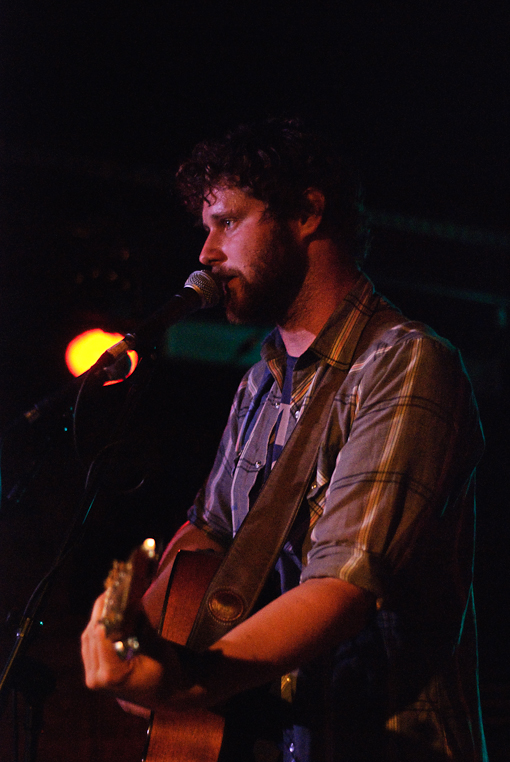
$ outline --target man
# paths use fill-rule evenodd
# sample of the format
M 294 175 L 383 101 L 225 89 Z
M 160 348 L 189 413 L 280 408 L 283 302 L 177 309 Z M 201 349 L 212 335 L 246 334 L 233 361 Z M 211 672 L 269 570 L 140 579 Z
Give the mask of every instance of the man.
M 282 684 L 292 685 L 290 714 L 282 714 L 282 751 L 284 762 L 439 761 L 475 762 L 486 758 L 478 704 L 472 577 L 474 511 L 473 473 L 484 446 L 475 404 L 458 352 L 424 325 L 409 321 L 375 292 L 356 264 L 365 243 L 356 188 L 346 167 L 324 141 L 304 131 L 300 122 L 271 120 L 260 125 L 239 128 L 223 140 L 200 144 L 177 175 L 188 208 L 201 215 L 207 237 L 199 258 L 222 285 L 227 316 L 236 323 L 271 319 L 277 327 L 264 344 L 262 361 L 249 371 L 239 387 L 211 475 L 163 558 L 166 567 L 179 548 L 227 549 L 328 366 L 343 370 L 308 491 L 274 571 L 280 593 L 199 656 L 169 644 L 143 649 L 130 661 L 120 660 L 101 625 L 102 597 L 98 600 L 82 640 L 87 686 L 112 691 L 122 700 L 154 709 L 212 707 L 250 689 L 289 674 Z

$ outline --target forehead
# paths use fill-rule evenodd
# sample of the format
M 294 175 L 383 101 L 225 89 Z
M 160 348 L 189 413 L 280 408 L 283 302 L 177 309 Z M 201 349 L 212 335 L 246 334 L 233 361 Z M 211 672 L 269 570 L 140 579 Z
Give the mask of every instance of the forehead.
M 231 213 L 241 214 L 246 215 L 252 212 L 264 211 L 267 208 L 265 202 L 255 198 L 249 191 L 236 187 L 225 187 L 221 186 L 215 188 L 206 196 L 203 204 L 202 213 L 203 220 Z

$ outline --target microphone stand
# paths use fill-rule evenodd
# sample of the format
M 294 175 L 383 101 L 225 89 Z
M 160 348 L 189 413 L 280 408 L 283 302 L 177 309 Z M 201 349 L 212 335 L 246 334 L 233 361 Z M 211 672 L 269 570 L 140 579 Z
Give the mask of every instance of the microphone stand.
M 115 380 L 126 377 L 125 359 L 129 349 L 147 350 L 152 362 L 156 359 L 153 351 L 159 339 L 170 325 L 197 310 L 215 306 L 221 297 L 217 282 L 209 272 L 201 271 L 191 274 L 182 289 L 165 305 L 140 325 L 134 333 L 130 333 L 103 354 L 91 369 L 77 378 L 52 397 L 45 399 L 23 415 L 20 420 L 32 423 L 51 411 L 69 396 L 69 391 L 79 386 L 76 408 L 86 383 L 90 379 L 101 384 L 106 380 Z M 79 503 L 68 532 L 51 568 L 36 588 L 27 604 L 17 631 L 16 640 L 0 676 L 0 717 L 5 703 L 5 692 L 15 684 L 15 677 L 19 670 L 18 664 L 27 647 L 28 640 L 34 631 L 34 623 L 50 589 L 51 584 L 57 571 L 76 545 L 78 538 L 101 488 L 101 470 L 93 460 L 88 476 L 83 497 Z M 119 417 L 117 431 L 121 432 L 127 421 L 129 411 L 133 409 L 135 398 L 134 390 L 139 394 L 148 381 L 148 376 L 143 385 L 133 386 Z M 35 762 L 36 742 L 32 736 L 25 745 L 25 762 Z M 107 448 L 99 454 L 106 456 Z
M 66 535 L 49 570 L 38 584 L 27 603 L 16 632 L 14 643 L 0 675 L 0 719 L 6 707 L 8 694 L 14 690 L 14 706 L 18 690 L 24 695 L 27 702 L 27 713 L 24 742 L 24 762 L 36 762 L 38 736 L 41 728 L 43 704 L 46 697 L 53 689 L 54 681 L 49 669 L 40 664 L 36 666 L 30 659 L 30 668 L 24 667 L 27 663 L 26 650 L 37 629 L 35 625 L 40 619 L 40 612 L 50 592 L 54 578 L 64 562 L 77 545 L 93 506 L 102 487 L 103 469 L 110 448 L 125 428 L 130 414 L 152 374 L 151 369 L 156 358 L 153 354 L 151 365 L 142 373 L 145 362 L 141 362 L 137 368 L 138 382 L 134 381 L 130 387 L 110 441 L 92 461 L 88 472 L 83 494 L 76 508 Z M 52 396 L 35 405 L 8 429 L 9 430 L 24 420 L 32 423 L 44 413 L 53 412 L 69 397 L 69 392 L 80 385 L 74 411 L 75 417 L 82 392 L 90 381 L 102 385 L 106 378 L 110 379 L 115 376 L 114 366 L 122 360 L 116 359 L 113 365 L 105 369 L 103 359 L 107 352 L 93 367 Z M 16 748 L 14 762 L 18 761 L 18 753 Z M 17 731 L 14 742 L 17 746 Z

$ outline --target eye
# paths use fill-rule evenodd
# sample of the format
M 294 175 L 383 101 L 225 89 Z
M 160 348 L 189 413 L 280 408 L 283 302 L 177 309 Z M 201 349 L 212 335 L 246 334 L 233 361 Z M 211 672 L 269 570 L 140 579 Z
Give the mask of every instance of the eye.
M 226 229 L 230 229 L 233 226 L 234 222 L 231 218 L 225 218 L 223 222 L 224 226 Z

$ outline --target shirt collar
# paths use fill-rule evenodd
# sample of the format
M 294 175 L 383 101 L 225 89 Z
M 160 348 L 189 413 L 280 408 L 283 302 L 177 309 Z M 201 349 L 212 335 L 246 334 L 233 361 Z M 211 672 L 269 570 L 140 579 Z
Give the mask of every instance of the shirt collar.
M 352 362 L 353 355 L 362 332 L 375 310 L 379 300 L 372 283 L 364 273 L 360 274 L 353 287 L 330 317 L 321 331 L 305 354 L 317 357 L 327 363 L 343 369 L 349 368 Z M 285 355 L 285 347 L 278 329 L 276 327 L 263 342 L 261 350 L 262 358 L 267 362 L 274 360 L 281 360 Z

